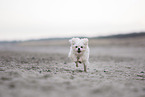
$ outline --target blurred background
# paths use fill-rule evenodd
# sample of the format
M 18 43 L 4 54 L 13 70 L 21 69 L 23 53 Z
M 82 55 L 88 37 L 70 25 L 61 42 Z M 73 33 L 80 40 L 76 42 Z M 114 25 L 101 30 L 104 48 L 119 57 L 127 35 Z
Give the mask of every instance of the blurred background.
M 124 34 L 132 33 L 136 32 L 137 33 L 144 32 L 145 30 L 145 0 L 1 0 L 0 3 L 0 41 L 28 40 L 35 39 L 58 38 L 64 38 L 77 36 L 84 37 L 94 37 L 111 35 Z

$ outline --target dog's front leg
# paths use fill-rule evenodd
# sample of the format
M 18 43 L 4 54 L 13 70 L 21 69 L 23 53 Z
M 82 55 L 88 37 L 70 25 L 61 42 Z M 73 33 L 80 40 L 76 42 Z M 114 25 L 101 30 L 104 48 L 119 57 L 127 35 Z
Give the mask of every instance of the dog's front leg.
M 76 62 L 76 67 L 78 67 L 78 62 L 76 60 L 75 64 Z
M 84 71 L 87 72 L 87 66 L 84 62 Z
M 78 63 L 80 58 L 78 57 L 77 56 L 77 61 L 74 63 L 76 63 L 76 67 L 78 67 Z
M 83 62 L 84 66 L 84 71 L 87 72 L 87 65 L 90 63 L 88 62 Z

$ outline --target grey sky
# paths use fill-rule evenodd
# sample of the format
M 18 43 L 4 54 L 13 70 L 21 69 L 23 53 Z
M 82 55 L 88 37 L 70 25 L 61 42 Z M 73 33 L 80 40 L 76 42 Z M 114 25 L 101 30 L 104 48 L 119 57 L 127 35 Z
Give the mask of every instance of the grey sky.
M 0 3 L 0 40 L 20 40 L 41 38 L 52 37 L 57 37 L 80 36 L 86 36 L 90 37 L 92 36 L 107 35 L 121 33 L 126 33 L 134 31 L 145 31 L 145 0 L 1 0 Z

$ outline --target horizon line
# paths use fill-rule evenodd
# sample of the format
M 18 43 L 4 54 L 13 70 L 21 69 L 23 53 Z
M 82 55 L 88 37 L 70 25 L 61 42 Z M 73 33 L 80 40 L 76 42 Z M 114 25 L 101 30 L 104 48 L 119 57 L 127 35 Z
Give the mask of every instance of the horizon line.
M 64 39 L 68 39 L 77 37 L 80 38 L 91 38 L 89 39 L 94 38 L 99 38 L 97 39 L 102 38 L 112 38 L 116 36 L 120 36 L 124 35 L 123 36 L 127 35 L 138 34 L 145 34 L 145 31 L 140 31 L 142 32 L 137 32 L 123 33 L 122 35 L 122 33 L 107 35 L 93 36 L 89 37 L 85 36 L 81 35 L 83 36 L 79 35 L 81 36 L 77 36 L 63 37 L 54 37 L 42 38 L 32 39 L 34 38 L 30 39 L 22 40 L 17 39 L 15 40 L 16 39 L 12 40 L 0 40 L 1 44 L 3 42 L 19 42 L 32 41 L 46 40 L 51 40 Z M 118 38 L 119 38 L 120 37 L 118 37 Z

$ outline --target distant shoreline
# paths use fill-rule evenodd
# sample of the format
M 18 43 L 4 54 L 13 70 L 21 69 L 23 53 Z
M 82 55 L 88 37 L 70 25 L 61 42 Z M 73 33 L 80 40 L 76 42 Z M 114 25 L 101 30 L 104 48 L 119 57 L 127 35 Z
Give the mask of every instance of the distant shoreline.
M 100 36 L 90 37 L 74 36 L 73 37 L 87 38 L 92 39 L 103 39 L 116 38 L 129 38 L 138 37 L 145 36 L 145 32 L 134 32 L 134 33 L 120 34 L 116 34 L 104 36 Z M 57 38 L 53 37 L 55 38 L 47 38 L 33 39 L 23 40 L 19 40 L 5 41 L 7 40 L 3 41 L 0 41 L 0 43 L 15 43 L 29 41 L 39 41 L 52 40 L 63 40 L 73 38 L 71 37 L 59 38 L 55 37 Z

